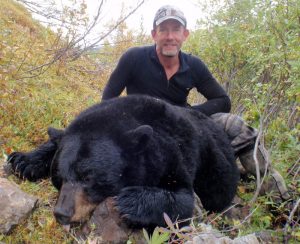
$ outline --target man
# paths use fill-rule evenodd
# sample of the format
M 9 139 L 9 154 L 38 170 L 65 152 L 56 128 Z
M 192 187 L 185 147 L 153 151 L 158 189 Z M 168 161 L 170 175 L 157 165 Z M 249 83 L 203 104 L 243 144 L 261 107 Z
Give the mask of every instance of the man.
M 180 106 L 187 106 L 187 97 L 190 90 L 194 87 L 207 98 L 207 102 L 194 108 L 208 115 L 220 112 L 230 112 L 230 100 L 223 88 L 218 84 L 202 61 L 194 56 L 188 55 L 180 51 L 182 44 L 188 36 L 189 32 L 186 28 L 186 19 L 181 11 L 170 6 L 166 6 L 159 9 L 155 17 L 153 25 L 152 36 L 156 44 L 155 46 L 143 47 L 136 47 L 128 50 L 121 58 L 117 67 L 112 74 L 104 91 L 102 99 L 105 100 L 120 95 L 122 91 L 126 88 L 128 94 L 147 94 L 167 101 Z
M 255 161 L 253 157 L 253 151 L 257 134 L 256 130 L 246 125 L 242 119 L 235 115 L 229 114 L 231 106 L 230 100 L 223 88 L 219 85 L 206 66 L 199 58 L 185 53 L 180 50 L 183 43 L 190 34 L 187 28 L 187 22 L 183 12 L 174 6 L 167 5 L 160 8 L 156 13 L 153 23 L 153 29 L 151 33 L 155 45 L 151 46 L 137 47 L 132 48 L 123 54 L 116 68 L 111 75 L 103 93 L 102 100 L 106 100 L 120 95 L 126 87 L 127 94 L 145 94 L 162 99 L 172 104 L 180 106 L 188 106 L 187 99 L 189 92 L 193 87 L 207 99 L 205 103 L 191 107 L 211 117 L 224 128 L 230 139 L 236 155 L 240 160 L 247 172 L 256 175 Z M 283 180 L 279 173 L 270 168 L 266 160 L 267 156 L 262 148 L 258 152 L 260 174 L 264 174 L 267 167 L 273 177 L 273 188 L 278 191 L 283 199 L 288 198 L 287 190 Z

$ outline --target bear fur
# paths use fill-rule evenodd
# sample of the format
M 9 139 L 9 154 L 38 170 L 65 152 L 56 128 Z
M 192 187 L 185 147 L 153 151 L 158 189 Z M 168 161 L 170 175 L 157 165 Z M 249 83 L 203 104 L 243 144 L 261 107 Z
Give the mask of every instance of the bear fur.
M 139 227 L 164 226 L 163 212 L 174 221 L 178 219 L 186 219 L 192 216 L 194 202 L 193 191 L 197 194 L 206 210 L 218 212 L 229 206 L 236 192 L 239 176 L 232 148 L 225 132 L 216 125 L 210 118 L 199 112 L 189 108 L 183 108 L 171 105 L 159 99 L 141 95 L 133 95 L 108 100 L 93 106 L 84 111 L 64 130 L 49 128 L 48 132 L 50 139 L 38 148 L 28 153 L 15 152 L 10 155 L 8 160 L 16 174 L 26 179 L 33 181 L 50 176 L 54 185 L 60 192 L 54 211 L 57 221 L 63 224 L 82 221 L 91 213 L 96 206 L 108 197 L 115 196 L 115 204 L 120 214 L 128 224 Z

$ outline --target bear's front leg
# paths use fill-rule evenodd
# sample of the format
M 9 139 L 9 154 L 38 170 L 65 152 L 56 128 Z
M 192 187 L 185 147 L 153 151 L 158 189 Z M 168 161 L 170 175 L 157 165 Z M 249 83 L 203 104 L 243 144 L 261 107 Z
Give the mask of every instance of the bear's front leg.
M 13 172 L 20 178 L 27 179 L 31 181 L 35 181 L 42 178 L 48 177 L 50 172 L 50 166 L 55 153 L 57 149 L 57 145 L 49 140 L 36 149 L 32 151 L 27 153 L 19 152 L 14 152 L 8 156 L 7 163 L 11 164 Z
M 120 193 L 116 198 L 116 204 L 121 216 L 122 216 L 129 225 L 140 227 L 145 227 L 166 226 L 163 215 L 164 212 L 170 217 L 173 222 L 190 218 L 192 215 L 194 203 L 193 191 L 188 189 L 179 189 L 175 191 L 170 191 L 165 189 L 154 187 L 135 186 L 131 187 L 127 187 L 122 189 Z

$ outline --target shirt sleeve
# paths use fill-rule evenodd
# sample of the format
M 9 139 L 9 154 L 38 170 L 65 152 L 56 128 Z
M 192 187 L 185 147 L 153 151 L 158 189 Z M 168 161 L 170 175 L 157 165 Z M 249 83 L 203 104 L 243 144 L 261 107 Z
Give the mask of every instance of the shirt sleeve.
M 127 82 L 131 80 L 130 79 L 132 68 L 134 64 L 134 60 L 132 56 L 132 49 L 130 49 L 122 55 L 116 67 L 112 73 L 104 89 L 102 97 L 102 100 L 107 100 L 111 98 L 119 96 L 125 88 L 127 84 Z
M 191 106 L 195 109 L 209 116 L 210 115 L 215 113 L 222 112 L 226 113 L 230 112 L 231 106 L 231 102 L 229 97 L 223 88 L 216 80 L 211 73 L 205 64 L 198 58 L 194 58 L 193 66 L 192 68 L 194 72 L 194 79 L 196 83 L 195 85 L 198 92 L 202 94 L 207 100 L 207 101 L 202 104 Z

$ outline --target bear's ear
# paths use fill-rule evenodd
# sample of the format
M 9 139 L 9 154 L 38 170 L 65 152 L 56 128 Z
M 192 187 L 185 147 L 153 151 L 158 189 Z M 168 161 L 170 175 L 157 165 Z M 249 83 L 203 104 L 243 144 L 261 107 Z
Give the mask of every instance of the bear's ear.
M 59 130 L 52 127 L 49 127 L 48 130 L 48 134 L 50 138 L 51 141 L 55 142 L 59 142 L 62 137 L 64 133 L 64 131 L 63 130 Z
M 127 150 L 129 150 L 134 153 L 139 153 L 143 151 L 147 146 L 153 134 L 153 129 L 151 126 L 147 125 L 141 125 L 135 129 L 125 132 L 122 137 L 122 143 Z

